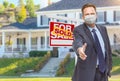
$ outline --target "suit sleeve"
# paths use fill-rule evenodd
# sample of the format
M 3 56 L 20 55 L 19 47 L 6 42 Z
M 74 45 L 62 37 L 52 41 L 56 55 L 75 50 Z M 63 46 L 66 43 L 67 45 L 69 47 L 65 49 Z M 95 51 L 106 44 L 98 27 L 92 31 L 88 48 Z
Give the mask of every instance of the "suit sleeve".
M 83 39 L 82 35 L 81 35 L 79 30 L 77 29 L 79 28 L 75 28 L 73 32 L 74 41 L 73 42 L 72 47 L 73 45 L 73 49 L 76 53 L 78 57 L 78 54 L 77 49 L 83 45 L 83 40 L 81 39 Z
M 108 75 L 111 76 L 110 73 L 110 72 L 112 69 L 112 53 L 110 43 L 109 38 L 107 33 L 107 29 L 105 27 L 105 30 L 107 35 L 108 43 L 108 50 L 109 60 L 108 58 L 109 62 L 109 68 Z

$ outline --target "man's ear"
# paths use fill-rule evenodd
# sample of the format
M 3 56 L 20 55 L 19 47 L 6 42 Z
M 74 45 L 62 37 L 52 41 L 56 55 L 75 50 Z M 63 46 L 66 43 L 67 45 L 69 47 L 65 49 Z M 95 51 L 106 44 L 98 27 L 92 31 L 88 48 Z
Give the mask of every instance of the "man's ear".
M 96 18 L 97 20 L 98 16 L 96 13 Z
M 85 19 L 83 15 L 82 16 L 82 20 L 84 20 Z

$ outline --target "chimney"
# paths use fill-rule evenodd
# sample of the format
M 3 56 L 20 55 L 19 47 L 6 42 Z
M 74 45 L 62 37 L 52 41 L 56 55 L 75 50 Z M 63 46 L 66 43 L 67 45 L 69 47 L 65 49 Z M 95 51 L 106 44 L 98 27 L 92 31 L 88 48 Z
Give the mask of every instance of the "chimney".
M 51 0 L 48 0 L 48 7 L 51 3 Z

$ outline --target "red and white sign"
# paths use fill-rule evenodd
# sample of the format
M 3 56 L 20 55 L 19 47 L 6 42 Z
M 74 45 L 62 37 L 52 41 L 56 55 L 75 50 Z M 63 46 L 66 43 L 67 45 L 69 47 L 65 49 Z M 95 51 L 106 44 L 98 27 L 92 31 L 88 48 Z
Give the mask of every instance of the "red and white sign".
M 73 24 L 69 24 L 56 22 L 50 22 L 50 28 L 49 26 L 50 30 L 50 46 L 71 46 L 73 41 L 73 33 L 74 25 Z

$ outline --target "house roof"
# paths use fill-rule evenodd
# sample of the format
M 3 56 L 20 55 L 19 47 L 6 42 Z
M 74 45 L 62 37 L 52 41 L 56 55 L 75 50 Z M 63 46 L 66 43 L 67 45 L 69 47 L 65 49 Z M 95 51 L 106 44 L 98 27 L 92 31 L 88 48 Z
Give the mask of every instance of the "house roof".
M 27 27 L 21 23 L 15 22 L 17 23 L 12 23 L 12 24 L 1 27 L 0 29 L 25 29 Z
M 28 18 L 22 23 L 16 22 L 9 25 L 4 26 L 0 28 L 0 30 L 3 29 L 45 29 L 49 27 L 45 26 L 47 27 L 37 27 L 37 18 L 36 17 L 34 18 Z
M 95 4 L 97 7 L 103 7 L 116 6 L 120 6 L 120 0 L 62 0 L 60 1 L 55 3 L 51 5 L 44 8 L 37 10 L 40 11 L 47 11 L 60 10 L 64 10 L 73 9 L 77 9 L 81 8 L 84 4 L 89 3 Z

